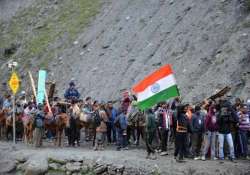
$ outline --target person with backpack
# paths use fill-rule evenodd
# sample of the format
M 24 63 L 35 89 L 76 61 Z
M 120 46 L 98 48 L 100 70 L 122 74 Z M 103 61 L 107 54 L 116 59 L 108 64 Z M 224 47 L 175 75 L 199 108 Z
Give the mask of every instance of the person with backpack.
M 227 142 L 229 147 L 230 152 L 229 159 L 232 161 L 234 161 L 235 157 L 234 146 L 234 144 L 231 132 L 231 125 L 233 124 L 237 125 L 238 122 L 236 118 L 235 120 L 233 109 L 231 105 L 227 100 L 223 100 L 222 102 L 221 100 L 221 105 L 220 110 L 218 116 L 219 135 L 219 158 L 220 160 L 224 160 L 225 159 L 224 154 L 224 140 L 226 139 Z
M 216 107 L 214 104 L 210 106 L 208 113 L 205 120 L 205 129 L 204 146 L 202 154 L 202 158 L 201 158 L 204 162 L 206 159 L 206 155 L 208 151 L 208 150 L 210 146 L 211 156 L 211 160 L 217 160 L 216 155 L 216 137 L 218 130 L 218 121 L 217 117 L 218 113 L 218 104 Z
M 127 130 L 127 141 L 130 146 L 131 143 L 131 135 L 133 139 L 133 141 L 136 145 L 136 137 L 135 133 L 136 127 L 137 113 L 138 115 L 139 111 L 136 106 L 136 101 L 132 101 L 131 105 L 129 106 L 129 110 L 126 110 L 126 109 L 122 107 L 122 109 L 128 111 L 127 114 L 127 119 L 128 123 Z
M 45 115 L 43 110 L 43 106 L 42 104 L 38 104 L 36 114 L 35 112 L 34 125 L 34 129 L 35 127 L 34 134 L 34 143 L 35 147 L 41 147 L 42 145 L 42 139 L 44 131 L 44 123 Z
M 105 111 L 105 106 L 104 104 L 100 104 L 99 115 L 97 115 L 95 116 L 96 130 L 96 140 L 94 148 L 95 151 L 100 150 L 104 150 L 104 144 L 106 139 L 107 133 L 107 127 L 106 123 L 108 122 L 108 117 L 106 112 Z
M 248 139 L 247 132 L 250 131 L 250 117 L 248 113 L 248 108 L 246 104 L 242 104 L 240 107 L 240 111 L 238 112 L 239 122 L 239 133 L 240 143 L 241 151 L 241 155 L 243 159 L 249 159 L 248 154 Z
M 155 117 L 152 109 L 148 109 L 146 112 L 146 127 L 145 125 L 146 133 L 146 142 L 147 154 L 146 159 L 150 159 L 154 160 L 158 158 L 156 157 L 155 153 L 155 149 L 154 149 L 152 144 L 153 142 L 154 137 L 156 133 L 157 126 L 156 123 L 156 119 Z
M 116 118 L 115 123 L 116 128 L 117 126 L 118 138 L 118 144 L 117 151 L 120 151 L 122 149 L 126 150 L 128 149 L 127 144 L 128 146 L 127 139 L 127 129 L 128 123 L 126 115 L 127 110 L 123 108 L 119 109 L 121 110 L 120 115 Z
M 195 106 L 195 112 L 191 120 L 192 136 L 191 135 L 192 141 L 192 153 L 194 157 L 194 160 L 198 160 L 201 159 L 200 154 L 202 146 L 203 139 L 203 135 L 205 130 L 205 114 L 201 112 L 201 107 L 199 106 Z

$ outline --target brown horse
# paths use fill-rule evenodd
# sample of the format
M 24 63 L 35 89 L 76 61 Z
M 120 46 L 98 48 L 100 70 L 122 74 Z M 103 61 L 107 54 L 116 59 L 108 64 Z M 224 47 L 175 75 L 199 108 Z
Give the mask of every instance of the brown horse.
M 23 118 L 24 132 L 24 142 L 27 144 L 32 144 L 33 142 L 33 134 L 34 126 L 33 128 L 34 118 L 30 116 L 26 116 Z
M 5 109 L 1 111 L 0 114 L 0 138 L 2 138 L 3 139 L 5 135 L 6 129 L 6 121 L 7 115 L 9 110 L 7 109 Z
M 22 118 L 22 114 L 18 114 L 20 115 L 16 115 L 15 119 L 16 131 L 16 138 L 22 140 L 23 136 L 23 131 L 24 131 Z M 10 140 L 10 136 L 9 138 L 10 134 L 12 138 L 13 136 L 13 118 L 12 116 L 7 118 L 5 124 L 6 122 L 6 133 L 5 133 L 7 141 L 8 140 Z
M 56 127 L 56 140 L 55 144 L 60 147 L 62 146 L 62 143 L 63 133 L 66 127 L 69 127 L 69 117 L 66 113 L 62 113 L 58 115 L 57 114 Z
M 51 132 L 56 133 L 56 137 L 55 144 L 57 146 L 62 146 L 62 140 L 64 129 L 69 126 L 69 116 L 65 113 L 61 113 L 56 116 L 55 120 L 52 120 L 52 122 L 50 117 L 46 117 L 45 120 L 45 128 L 46 130 L 50 130 Z

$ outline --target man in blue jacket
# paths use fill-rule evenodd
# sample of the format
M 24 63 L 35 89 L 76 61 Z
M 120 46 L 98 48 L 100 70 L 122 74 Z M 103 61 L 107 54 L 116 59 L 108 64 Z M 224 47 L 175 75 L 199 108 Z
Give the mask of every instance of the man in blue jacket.
M 114 107 L 112 101 L 110 101 L 108 102 L 107 111 L 108 117 L 109 119 L 107 123 L 107 138 L 109 143 L 116 143 L 116 129 L 114 125 L 114 122 L 117 116 L 117 111 Z
M 79 100 L 80 96 L 80 94 L 76 88 L 75 89 L 75 84 L 72 80 L 69 84 L 69 87 L 66 91 L 64 95 L 65 99 L 69 101 L 75 100 Z
M 193 133 L 192 134 L 192 150 L 194 157 L 195 160 L 198 160 L 202 158 L 200 156 L 202 144 L 204 132 L 205 132 L 205 115 L 202 111 L 201 113 L 201 107 L 199 106 L 195 106 L 195 112 L 192 118 L 191 124 Z
M 115 122 L 116 128 L 117 126 L 118 136 L 118 145 L 117 149 L 119 152 L 122 148 L 126 150 L 128 149 L 127 146 L 127 128 L 128 124 L 126 114 L 126 110 L 122 109 L 121 114 L 116 118 Z

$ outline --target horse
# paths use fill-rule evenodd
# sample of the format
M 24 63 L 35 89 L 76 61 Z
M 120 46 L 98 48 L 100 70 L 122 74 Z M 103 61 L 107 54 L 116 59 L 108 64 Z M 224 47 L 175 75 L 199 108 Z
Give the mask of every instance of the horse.
M 63 132 L 65 128 L 69 127 L 69 116 L 65 113 L 60 113 L 53 119 L 51 119 L 51 116 L 46 115 L 44 123 L 45 129 L 51 131 L 51 132 L 56 134 L 56 138 L 54 143 L 55 145 L 60 147 L 62 146 L 62 142 Z
M 22 114 L 17 114 L 15 118 L 16 132 L 17 139 L 21 139 L 22 141 L 23 135 L 24 127 L 22 119 Z M 12 116 L 7 118 L 5 124 L 6 122 L 6 137 L 7 141 L 11 139 L 10 138 L 9 136 L 10 134 L 12 138 L 13 136 L 13 118 Z
M 4 138 L 6 130 L 6 120 L 9 110 L 7 109 L 3 109 L 0 113 L 0 138 Z
M 33 131 L 34 129 L 33 125 L 34 121 L 34 117 L 26 115 L 25 114 L 23 118 L 24 132 L 24 143 L 28 144 L 32 144 L 33 142 Z
M 61 147 L 62 143 L 62 139 L 64 130 L 65 128 L 69 127 L 69 117 L 66 113 L 62 113 L 56 116 L 56 138 L 55 145 L 56 145 L 60 147 Z

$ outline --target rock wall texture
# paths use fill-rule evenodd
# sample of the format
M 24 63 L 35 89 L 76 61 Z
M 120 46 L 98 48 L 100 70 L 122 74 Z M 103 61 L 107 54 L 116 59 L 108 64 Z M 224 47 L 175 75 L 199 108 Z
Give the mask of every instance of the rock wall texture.
M 218 89 L 222 88 L 227 85 L 233 88 L 231 92 L 232 95 L 248 98 L 250 90 L 250 73 L 249 69 L 250 63 L 250 12 L 247 5 L 247 0 L 199 0 L 111 0 L 102 0 L 102 8 L 99 13 L 87 27 L 81 30 L 74 41 L 55 55 L 48 66 L 50 78 L 57 81 L 59 89 L 59 94 L 62 94 L 68 83 L 71 79 L 75 80 L 84 98 L 88 95 L 95 97 L 100 100 L 115 99 L 120 95 L 120 91 L 129 88 L 148 74 L 163 65 L 169 63 L 173 66 L 181 94 L 185 101 L 198 101 L 210 95 Z

